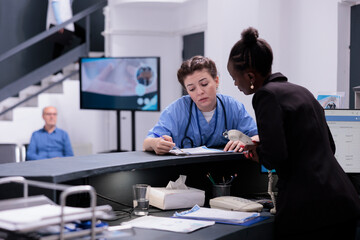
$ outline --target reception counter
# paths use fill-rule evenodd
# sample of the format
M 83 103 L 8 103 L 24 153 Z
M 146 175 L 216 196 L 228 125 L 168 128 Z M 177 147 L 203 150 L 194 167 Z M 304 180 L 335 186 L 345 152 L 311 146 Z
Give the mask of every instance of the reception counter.
M 136 151 L 134 152 L 126 152 L 114 153 L 98 154 L 86 156 L 58 158 L 14 163 L 2 164 L 0 170 L 0 177 L 9 176 L 16 176 L 20 175 L 27 178 L 41 180 L 56 183 L 61 183 L 82 178 L 90 177 L 94 176 L 122 171 L 128 171 L 162 167 L 178 165 L 179 166 L 187 164 L 222 161 L 225 165 L 228 160 L 237 160 L 244 159 L 243 155 L 238 153 L 225 153 L 206 155 L 178 156 L 174 155 L 170 155 L 159 156 L 151 152 Z
M 182 156 L 169 155 L 159 156 L 151 152 L 136 151 L 132 152 L 109 153 L 84 156 L 49 159 L 16 163 L 1 164 L 0 173 L 0 177 L 13 176 L 22 176 L 28 179 L 43 181 L 53 183 L 58 183 L 74 185 L 87 184 L 94 186 L 97 192 L 101 194 L 109 194 L 113 197 L 117 198 L 122 195 L 128 195 L 131 191 L 131 185 L 135 183 L 145 183 L 159 187 L 165 187 L 170 180 L 175 181 L 181 175 L 187 175 L 187 185 L 193 187 L 205 190 L 207 193 L 207 197 L 210 197 L 211 182 L 207 179 L 206 174 L 210 172 L 216 182 L 221 182 L 223 178 L 227 179 L 236 173 L 238 176 L 233 182 L 231 190 L 232 195 L 240 195 L 267 192 L 267 174 L 260 174 L 260 166 L 256 163 L 247 159 L 240 153 L 223 153 L 202 155 Z M 8 197 L 9 193 L 0 192 L 0 199 Z M 129 197 L 123 197 L 127 203 L 131 201 Z M 49 198 L 56 200 L 56 193 Z M 15 188 L 11 187 L 11 192 L 18 192 Z
M 139 151 L 135 152 L 110 153 L 85 156 L 49 159 L 17 163 L 1 164 L 0 177 L 15 176 L 22 176 L 28 179 L 48 182 L 57 184 L 80 185 L 90 185 L 94 187 L 98 195 L 98 205 L 109 204 L 118 210 L 120 205 L 125 206 L 132 206 L 132 191 L 131 186 L 136 183 L 146 183 L 156 187 L 165 187 L 169 181 L 174 181 L 181 175 L 187 175 L 186 185 L 192 187 L 204 190 L 206 197 L 205 205 L 208 205 L 208 201 L 212 196 L 212 184 L 205 175 L 210 172 L 216 182 L 221 182 L 223 178 L 228 179 L 236 173 L 237 175 L 231 186 L 231 195 L 236 196 L 247 197 L 253 194 L 266 193 L 267 189 L 267 174 L 260 174 L 260 166 L 256 163 L 247 159 L 240 153 L 223 153 L 208 155 L 178 156 L 172 155 L 159 156 L 153 153 Z M 128 239 L 235 239 L 272 239 L 272 231 L 273 217 L 267 220 L 248 227 L 219 224 L 188 234 L 183 234 L 152 230 L 134 229 L 134 236 Z M 0 199 L 8 199 L 12 197 L 20 197 L 23 191 L 20 185 L 14 183 L 0 186 Z M 58 202 L 59 193 L 54 191 L 30 188 L 29 195 L 45 195 L 54 201 Z M 78 199 L 72 199 L 72 205 L 80 206 L 86 202 L 84 196 Z

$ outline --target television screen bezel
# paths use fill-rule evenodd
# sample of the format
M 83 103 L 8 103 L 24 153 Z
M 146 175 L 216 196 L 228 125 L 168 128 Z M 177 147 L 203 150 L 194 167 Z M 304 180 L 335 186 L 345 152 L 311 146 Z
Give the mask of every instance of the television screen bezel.
M 79 76 L 80 86 L 79 91 L 80 105 L 80 109 L 89 110 L 106 110 L 110 111 L 114 110 L 119 111 L 130 111 L 151 112 L 158 112 L 160 111 L 161 101 L 160 102 L 161 96 L 161 91 L 160 86 L 161 76 L 160 72 L 161 68 L 160 66 L 161 62 L 160 60 L 161 60 L 160 56 L 130 56 L 110 57 L 106 57 L 102 56 L 100 57 L 80 57 L 79 60 Z M 151 58 L 156 59 L 157 66 L 157 91 L 156 91 L 158 96 L 157 103 L 157 108 L 154 110 L 133 109 L 123 108 L 112 108 L 90 107 L 85 107 L 83 102 L 84 100 L 82 96 L 83 91 L 82 90 L 82 60 L 85 59 L 142 59 L 142 58 L 146 59 Z

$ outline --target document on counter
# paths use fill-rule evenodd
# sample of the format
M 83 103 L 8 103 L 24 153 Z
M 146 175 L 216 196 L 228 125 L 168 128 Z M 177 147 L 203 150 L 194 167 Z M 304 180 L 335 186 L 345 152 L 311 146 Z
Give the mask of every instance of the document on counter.
M 122 225 L 130 225 L 132 227 L 161 230 L 176 232 L 183 233 L 187 233 L 192 232 L 198 229 L 210 226 L 215 224 L 215 221 L 203 221 L 187 219 L 173 218 L 165 217 L 147 216 L 143 216 L 145 217 L 140 217 L 130 221 L 122 223 Z
M 175 212 L 174 217 L 189 219 L 204 220 L 211 220 L 220 223 L 237 224 L 241 224 L 251 220 L 260 216 L 260 214 L 259 213 L 251 212 L 244 212 L 224 210 L 212 208 L 208 208 L 200 207 L 196 205 L 191 209 L 186 211 L 180 212 Z
M 222 150 L 221 150 L 213 148 L 209 148 L 205 146 L 199 146 L 201 147 L 192 148 L 188 148 L 176 149 L 170 150 L 170 153 L 176 155 L 194 155 L 209 154 L 226 153 Z

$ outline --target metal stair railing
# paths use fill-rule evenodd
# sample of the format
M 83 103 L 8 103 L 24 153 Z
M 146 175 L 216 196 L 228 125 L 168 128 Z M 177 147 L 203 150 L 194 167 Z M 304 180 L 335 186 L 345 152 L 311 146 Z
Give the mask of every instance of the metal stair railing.
M 17 53 L 28 48 L 55 33 L 69 24 L 77 21 L 83 18 L 86 18 L 85 30 L 86 34 L 84 43 L 74 48 L 55 59 L 32 71 L 7 85 L 0 90 L 0 102 L 19 93 L 22 90 L 41 81 L 42 79 L 63 68 L 73 62 L 77 61 L 79 57 L 88 55 L 90 47 L 90 14 L 98 10 L 107 6 L 107 0 L 100 0 L 99 2 L 80 12 L 75 15 L 70 19 L 61 24 L 55 26 L 31 38 L 11 49 L 0 55 L 0 62 L 1 62 L 11 57 Z M 24 99 L 20 102 L 8 108 L 0 113 L 0 116 L 12 110 L 20 105 L 52 87 L 60 83 L 77 72 L 77 70 L 67 75 L 61 80 L 50 85 L 47 88 L 43 89 Z

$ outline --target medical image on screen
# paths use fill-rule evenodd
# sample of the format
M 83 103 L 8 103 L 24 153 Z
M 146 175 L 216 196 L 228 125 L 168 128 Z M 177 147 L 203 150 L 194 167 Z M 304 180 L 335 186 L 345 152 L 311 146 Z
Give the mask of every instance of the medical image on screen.
M 80 96 L 81 108 L 90 109 L 105 109 L 128 110 L 153 111 L 159 111 L 159 57 L 120 57 L 118 58 L 82 58 L 80 62 L 80 77 L 81 83 Z

